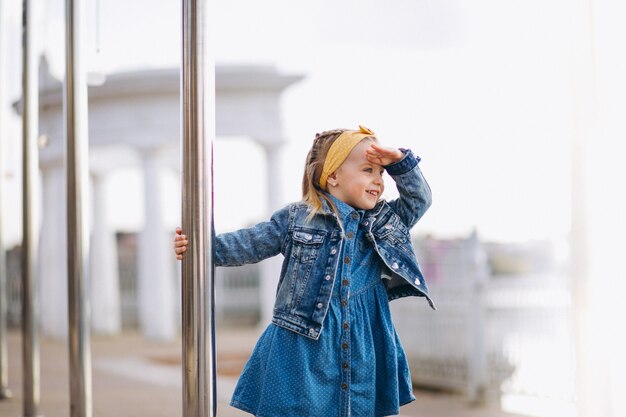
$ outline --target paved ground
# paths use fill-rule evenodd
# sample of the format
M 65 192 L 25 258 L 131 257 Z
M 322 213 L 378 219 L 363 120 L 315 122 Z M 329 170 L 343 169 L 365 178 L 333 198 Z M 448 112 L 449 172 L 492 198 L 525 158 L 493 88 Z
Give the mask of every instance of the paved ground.
M 157 343 L 145 340 L 136 333 L 128 333 L 118 337 L 96 337 L 92 338 L 93 396 L 94 417 L 170 417 L 182 415 L 181 397 L 180 342 Z M 218 409 L 217 415 L 221 417 L 241 417 L 249 415 L 227 405 L 238 376 L 258 336 L 258 331 L 246 328 L 218 329 L 217 333 Z M 65 342 L 42 338 L 41 343 L 41 414 L 50 417 L 69 416 L 68 350 Z M 463 397 L 447 394 L 416 391 L 417 401 L 401 408 L 401 416 L 438 417 L 517 417 L 492 408 L 472 408 Z M 17 330 L 9 333 L 9 385 L 14 398 L 0 401 L 0 417 L 16 417 L 22 415 L 21 338 Z

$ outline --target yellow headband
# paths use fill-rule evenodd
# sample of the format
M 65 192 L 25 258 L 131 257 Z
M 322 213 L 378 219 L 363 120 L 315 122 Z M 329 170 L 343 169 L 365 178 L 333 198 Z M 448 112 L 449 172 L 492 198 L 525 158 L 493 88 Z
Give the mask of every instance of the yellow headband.
M 367 128 L 359 125 L 359 131 L 349 130 L 344 131 L 333 143 L 328 151 L 320 179 L 319 183 L 322 189 L 326 190 L 326 184 L 328 176 L 337 170 L 345 160 L 356 145 L 363 139 L 367 137 L 375 137 L 374 132 Z

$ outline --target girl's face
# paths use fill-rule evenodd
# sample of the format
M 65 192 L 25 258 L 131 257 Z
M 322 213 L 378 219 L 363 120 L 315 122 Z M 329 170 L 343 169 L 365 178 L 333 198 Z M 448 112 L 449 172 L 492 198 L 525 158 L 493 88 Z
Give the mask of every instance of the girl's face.
M 384 190 L 384 181 L 382 176 L 384 172 L 383 166 L 370 162 L 366 157 L 366 150 L 370 147 L 371 141 L 367 140 L 363 140 L 353 148 L 347 159 L 342 164 L 327 180 L 329 193 L 354 208 L 368 210 L 373 208 L 378 201 Z

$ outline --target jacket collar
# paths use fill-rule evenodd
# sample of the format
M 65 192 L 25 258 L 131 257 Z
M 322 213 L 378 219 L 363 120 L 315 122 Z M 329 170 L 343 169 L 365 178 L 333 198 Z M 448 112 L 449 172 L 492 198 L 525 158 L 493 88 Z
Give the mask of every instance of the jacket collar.
M 355 210 L 355 209 L 331 195 L 330 193 L 324 192 L 332 201 L 334 201 L 339 211 L 339 214 L 341 218 L 352 211 L 343 212 L 341 209 L 341 205 L 345 206 L 351 210 Z M 385 200 L 379 200 L 373 209 L 364 212 L 364 216 L 377 216 L 380 212 L 385 204 Z M 334 214 L 326 199 L 322 199 L 322 212 L 325 214 L 332 215 Z M 340 204 L 336 203 L 339 202 Z
M 342 219 L 349 215 L 353 212 L 358 210 L 347 204 L 341 200 L 329 193 L 325 193 L 326 196 L 331 199 L 338 211 L 339 217 Z M 324 203 L 328 206 L 328 202 L 324 199 Z

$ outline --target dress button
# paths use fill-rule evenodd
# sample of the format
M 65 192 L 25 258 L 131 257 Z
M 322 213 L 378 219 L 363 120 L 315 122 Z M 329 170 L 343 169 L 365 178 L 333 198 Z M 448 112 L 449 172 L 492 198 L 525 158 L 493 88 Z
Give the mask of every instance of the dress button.
M 368 226 L 369 222 L 367 221 L 366 220 L 363 224 L 364 226 Z
M 419 287 L 420 283 L 420 282 L 418 278 L 416 278 L 414 282 L 416 284 L 414 285 L 418 285 Z
M 336 254 L 337 251 L 336 248 L 332 248 L 330 252 L 332 255 Z
M 331 276 L 330 275 L 326 275 L 325 277 L 325 281 L 326 279 L 327 281 L 331 279 Z
M 349 346 L 348 347 L 348 343 L 344 343 L 343 342 L 342 347 L 345 351 L 346 348 L 347 350 Z
M 315 335 L 315 331 L 312 327 L 310 330 L 309 328 L 309 334 L 311 335 Z
M 349 280 L 343 280 L 342 283 L 343 285 L 347 286 L 349 284 Z
M 354 237 L 354 233 L 352 232 L 348 232 L 347 235 L 348 238 L 352 238 Z
M 343 364 L 342 362 L 342 367 L 343 369 L 347 369 L 349 367 L 348 363 L 344 362 Z
M 393 227 L 393 225 L 391 224 L 386 224 L 384 227 L 387 229 L 392 229 Z
M 316 305 L 318 306 L 316 307 L 321 309 L 323 307 L 323 303 L 319 303 Z
M 344 263 L 347 264 L 351 263 L 350 262 L 350 258 L 351 257 L 347 256 L 344 258 Z
M 347 388 L 347 384 L 343 383 L 345 384 L 342 384 L 342 390 L 346 390 Z
M 349 326 L 347 322 L 344 322 L 343 325 L 343 329 L 348 329 Z
M 353 219 L 357 220 L 359 217 L 358 213 L 354 212 L 353 212 L 351 216 Z
M 391 266 L 393 270 L 394 269 L 398 269 L 399 266 L 398 265 L 395 261 Z
M 347 301 L 346 300 L 342 300 L 341 302 L 342 306 L 346 307 L 345 306 L 347 305 Z
M 312 239 L 312 235 L 308 234 L 306 234 L 304 235 L 305 239 L 306 240 L 308 241 Z

